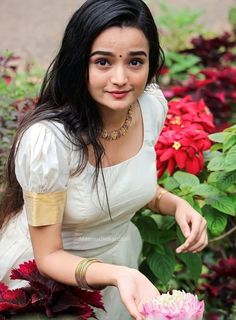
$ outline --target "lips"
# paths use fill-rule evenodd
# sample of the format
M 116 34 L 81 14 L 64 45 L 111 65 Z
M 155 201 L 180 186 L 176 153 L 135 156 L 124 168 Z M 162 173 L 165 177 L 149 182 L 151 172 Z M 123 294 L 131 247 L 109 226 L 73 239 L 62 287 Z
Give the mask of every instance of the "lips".
M 125 97 L 129 94 L 130 91 L 129 90 L 127 91 L 109 91 L 109 95 L 110 93 L 114 98 L 119 99 L 121 99 Z

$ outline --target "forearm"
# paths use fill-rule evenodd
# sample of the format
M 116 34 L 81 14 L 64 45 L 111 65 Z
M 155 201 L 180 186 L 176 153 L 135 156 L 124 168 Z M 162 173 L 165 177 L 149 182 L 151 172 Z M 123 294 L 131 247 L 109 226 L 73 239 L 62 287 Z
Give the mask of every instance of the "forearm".
M 156 212 L 158 212 L 164 215 L 175 215 L 176 209 L 179 203 L 183 202 L 184 200 L 173 194 L 169 192 L 161 192 L 164 190 L 166 191 L 166 190 L 161 187 L 158 186 L 157 189 L 155 196 L 148 204 L 147 207 L 152 210 Z
M 77 266 L 84 258 L 73 255 L 63 250 L 59 250 L 38 259 L 36 259 L 38 267 L 41 273 L 48 277 L 65 284 L 76 286 L 78 285 L 75 278 L 75 271 Z M 86 274 L 86 280 L 89 286 L 94 287 L 103 286 L 116 285 L 116 280 L 114 276 L 118 272 L 120 267 L 114 265 L 103 263 L 95 262 L 88 267 Z

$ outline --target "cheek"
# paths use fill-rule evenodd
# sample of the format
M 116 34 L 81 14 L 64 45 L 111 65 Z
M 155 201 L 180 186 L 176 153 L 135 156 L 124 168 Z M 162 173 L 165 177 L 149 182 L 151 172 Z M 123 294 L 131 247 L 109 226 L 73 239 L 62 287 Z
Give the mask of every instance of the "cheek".
M 92 67 L 89 71 L 88 84 L 88 89 L 90 93 L 96 92 L 96 90 L 100 88 L 102 84 L 102 77 L 98 75 L 98 74 Z
M 145 88 L 147 81 L 149 73 L 149 69 L 148 68 L 144 70 L 143 69 L 142 73 L 140 73 L 137 77 L 136 76 L 134 81 L 136 86 L 139 87 L 141 88 L 139 89 Z

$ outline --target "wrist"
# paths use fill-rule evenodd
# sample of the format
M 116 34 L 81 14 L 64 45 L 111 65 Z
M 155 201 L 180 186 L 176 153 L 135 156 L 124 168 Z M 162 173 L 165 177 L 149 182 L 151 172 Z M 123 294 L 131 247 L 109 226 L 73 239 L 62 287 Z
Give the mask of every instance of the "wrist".
M 183 210 L 182 212 L 181 207 L 186 207 L 186 202 L 187 204 L 189 203 L 185 200 L 179 197 L 174 195 L 175 199 L 174 200 L 174 208 L 172 214 L 172 215 L 176 220 L 176 214 L 178 213 L 182 214 Z
M 175 217 L 175 216 L 177 209 L 178 208 L 186 202 L 186 201 L 174 194 L 169 192 L 166 193 L 165 192 L 159 201 L 159 212 L 164 215 L 169 215 Z
M 117 286 L 117 278 L 121 272 L 120 268 L 124 268 L 123 267 L 105 263 L 94 263 L 88 267 L 86 274 L 86 280 L 88 284 L 90 287 L 109 286 Z

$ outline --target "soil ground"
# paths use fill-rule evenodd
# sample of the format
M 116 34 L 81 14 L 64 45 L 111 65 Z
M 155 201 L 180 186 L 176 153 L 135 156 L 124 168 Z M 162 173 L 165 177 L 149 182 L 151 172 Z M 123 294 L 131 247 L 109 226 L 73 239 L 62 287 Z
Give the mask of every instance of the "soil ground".
M 84 1 L 82 0 L 0 0 L 0 52 L 7 49 L 22 57 L 24 61 L 34 61 L 46 67 L 57 52 L 65 25 L 72 14 Z M 209 30 L 222 32 L 228 29 L 227 19 L 228 11 L 231 6 L 236 6 L 236 0 L 199 0 L 195 1 L 187 0 L 165 0 L 165 2 L 179 8 L 184 6 L 195 9 L 199 9 L 203 11 L 201 21 Z M 147 2 L 155 16 L 158 16 L 158 8 L 159 0 L 148 0 Z

